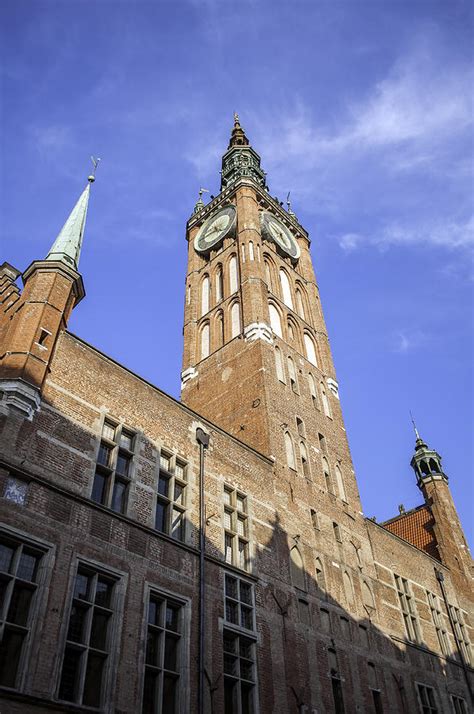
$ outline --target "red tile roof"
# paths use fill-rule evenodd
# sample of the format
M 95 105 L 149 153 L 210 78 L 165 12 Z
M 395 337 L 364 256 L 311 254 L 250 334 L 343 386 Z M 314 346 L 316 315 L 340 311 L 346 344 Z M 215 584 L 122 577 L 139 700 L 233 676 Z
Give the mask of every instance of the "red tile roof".
M 433 528 L 434 522 L 434 518 L 428 506 L 422 505 L 385 522 L 380 524 L 385 528 L 436 559 L 440 560 L 436 538 Z

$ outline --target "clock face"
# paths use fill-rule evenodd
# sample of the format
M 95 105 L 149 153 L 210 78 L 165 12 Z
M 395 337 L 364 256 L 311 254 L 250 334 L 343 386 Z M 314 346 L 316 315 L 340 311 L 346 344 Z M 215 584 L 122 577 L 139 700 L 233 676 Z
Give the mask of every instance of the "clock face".
M 234 206 L 228 206 L 206 220 L 199 230 L 194 240 L 194 246 L 196 251 L 202 253 L 208 252 L 212 248 L 231 232 L 235 225 L 236 217 L 236 211 Z
M 298 245 L 290 230 L 272 214 L 264 211 L 261 215 L 261 221 L 264 237 L 275 242 L 282 252 L 294 260 L 297 260 L 300 256 L 300 250 Z

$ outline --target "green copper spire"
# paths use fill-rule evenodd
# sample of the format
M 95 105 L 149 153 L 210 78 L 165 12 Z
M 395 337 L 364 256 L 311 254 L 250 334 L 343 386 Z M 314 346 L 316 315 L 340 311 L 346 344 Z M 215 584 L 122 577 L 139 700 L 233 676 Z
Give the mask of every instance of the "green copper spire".
M 240 123 L 239 117 L 235 112 L 234 117 L 234 123 L 229 143 L 227 150 L 222 159 L 221 182 L 221 191 L 233 183 L 241 178 L 250 178 L 266 189 L 266 175 L 260 165 L 260 157 L 255 150 L 251 147 L 248 139 Z
M 95 181 L 95 175 L 88 176 L 88 183 L 51 248 L 46 258 L 47 261 L 59 261 L 63 262 L 77 270 L 85 227 L 88 205 L 91 184 Z M 93 159 L 94 167 L 94 173 L 97 166 L 97 160 Z

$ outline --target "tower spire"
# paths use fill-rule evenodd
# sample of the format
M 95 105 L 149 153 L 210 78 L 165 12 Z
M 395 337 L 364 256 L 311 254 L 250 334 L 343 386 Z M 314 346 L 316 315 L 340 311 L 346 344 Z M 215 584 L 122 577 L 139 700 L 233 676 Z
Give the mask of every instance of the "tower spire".
M 88 182 L 78 201 L 74 207 L 47 255 L 46 261 L 59 261 L 67 264 L 77 270 L 79 261 L 82 244 L 85 228 L 91 184 L 95 181 L 95 173 L 99 159 L 91 157 L 94 167 L 93 174 L 88 176 Z
M 410 415 L 411 419 L 414 429 L 417 441 L 422 441 L 422 440 L 418 431 L 417 428 L 417 427 L 412 413 L 410 409 Z
M 234 123 L 228 148 L 229 149 L 235 146 L 249 146 L 249 141 L 240 123 L 239 115 L 234 111 Z
M 229 143 L 227 150 L 222 159 L 221 182 L 221 191 L 231 185 L 230 184 L 242 178 L 249 178 L 266 188 L 266 174 L 262 169 L 260 163 L 260 157 L 252 147 L 240 123 L 239 115 L 234 112 L 234 122 Z

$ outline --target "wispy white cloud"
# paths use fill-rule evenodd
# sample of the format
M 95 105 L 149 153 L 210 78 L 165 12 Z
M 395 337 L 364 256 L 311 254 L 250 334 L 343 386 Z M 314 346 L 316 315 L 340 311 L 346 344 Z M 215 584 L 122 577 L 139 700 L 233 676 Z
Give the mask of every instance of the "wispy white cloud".
M 390 337 L 391 348 L 394 353 L 405 354 L 416 350 L 425 344 L 428 339 L 427 335 L 419 330 L 411 330 L 407 328 L 403 328 L 392 333 Z

